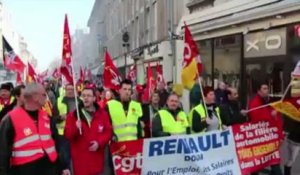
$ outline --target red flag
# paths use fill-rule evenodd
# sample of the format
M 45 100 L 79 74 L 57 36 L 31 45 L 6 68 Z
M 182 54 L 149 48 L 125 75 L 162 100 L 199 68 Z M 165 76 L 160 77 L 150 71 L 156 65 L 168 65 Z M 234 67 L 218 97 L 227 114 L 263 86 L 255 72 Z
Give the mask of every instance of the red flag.
M 18 72 L 17 71 L 16 78 L 16 84 L 19 85 L 23 84 L 22 77 L 21 79 L 21 74 Z
M 73 80 L 71 67 L 70 62 L 71 64 L 71 57 L 72 53 L 71 48 L 71 39 L 69 30 L 68 21 L 67 15 L 65 15 L 64 28 L 63 46 L 62 57 L 62 62 L 60 70 L 61 72 L 69 83 L 73 83 Z
M 26 79 L 26 83 L 36 82 L 36 73 L 34 69 L 30 63 L 28 63 L 28 70 Z
M 165 83 L 162 70 L 159 62 L 157 62 L 156 70 L 157 76 L 157 80 L 156 78 L 157 84 L 158 86 L 161 82 L 162 83 L 165 85 Z
M 47 78 L 48 74 L 48 69 L 42 72 L 37 75 L 37 80 L 40 84 L 41 83 Z
M 201 59 L 197 46 L 196 42 L 194 41 L 190 31 L 187 25 L 185 23 L 184 29 L 185 27 L 184 44 L 184 52 L 183 67 L 181 75 L 182 83 L 183 84 L 185 88 L 190 89 L 192 88 L 195 82 L 195 81 L 202 72 L 202 63 Z
M 85 74 L 83 69 L 80 65 L 80 76 L 79 80 L 82 82 L 86 81 L 85 80 Z
M 113 63 L 112 59 L 108 52 L 109 51 L 105 51 L 105 57 L 104 55 L 105 61 L 105 66 L 103 75 L 104 79 L 104 86 L 111 89 L 118 90 L 119 88 L 120 83 L 121 79 L 122 79 L 118 70 Z
M 64 28 L 63 46 L 63 50 L 62 54 L 63 60 L 64 61 L 66 65 L 70 65 L 71 61 L 72 50 L 71 49 L 71 40 L 69 28 L 68 22 L 68 18 L 67 15 L 65 15 Z
M 77 82 L 76 86 L 77 88 L 77 92 L 81 92 L 83 90 L 84 86 L 85 76 L 85 72 L 81 66 L 80 67 L 80 76 L 78 81 Z
M 52 74 L 52 77 L 56 79 L 59 79 L 61 77 L 60 70 L 57 68 L 56 67 Z
M 92 74 L 90 69 L 85 69 L 85 79 L 90 80 L 92 79 Z
M 136 65 L 135 65 L 131 66 L 131 67 L 127 75 L 127 79 L 131 80 L 132 82 L 136 82 L 137 76 L 137 72 Z
M 150 65 L 150 63 L 148 63 L 147 72 L 147 80 L 146 89 L 144 93 L 143 98 L 144 101 L 148 101 L 149 102 L 150 100 L 151 92 L 153 92 L 155 88 L 156 87 L 154 77 L 153 79 L 152 69 Z
M 19 57 L 20 56 L 16 55 L 13 49 L 7 41 L 4 36 L 2 36 L 3 46 L 3 62 L 5 67 L 10 70 L 13 71 L 21 73 L 24 73 L 25 65 Z

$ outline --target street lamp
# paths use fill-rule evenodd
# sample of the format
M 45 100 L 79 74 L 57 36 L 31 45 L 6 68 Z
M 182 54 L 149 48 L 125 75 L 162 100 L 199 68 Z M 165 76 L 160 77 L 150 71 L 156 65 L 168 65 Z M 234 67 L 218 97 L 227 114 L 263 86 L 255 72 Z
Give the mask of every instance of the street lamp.
M 127 74 L 127 54 L 129 51 L 130 43 L 129 45 L 129 40 L 130 38 L 128 32 L 124 32 L 122 36 L 122 40 L 123 42 L 122 46 L 125 47 L 126 47 L 126 51 L 124 57 L 125 55 L 125 77 Z

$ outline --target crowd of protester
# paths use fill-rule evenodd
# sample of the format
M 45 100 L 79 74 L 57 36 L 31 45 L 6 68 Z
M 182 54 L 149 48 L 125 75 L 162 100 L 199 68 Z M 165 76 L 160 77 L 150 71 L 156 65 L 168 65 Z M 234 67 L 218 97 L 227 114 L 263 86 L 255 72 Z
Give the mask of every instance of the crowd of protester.
M 210 87 L 203 87 L 203 99 L 200 86 L 196 83 L 190 94 L 190 106 L 191 110 L 187 113 L 183 110 L 180 96 L 173 91 L 173 83 L 169 81 L 166 85 L 162 83 L 158 84 L 156 89 L 152 90 L 150 98 L 145 98 L 146 86 L 138 85 L 134 87 L 131 81 L 125 79 L 120 84 L 120 89 L 115 90 L 98 87 L 87 80 L 82 87 L 75 87 L 71 84 L 62 85 L 55 81 L 44 81 L 42 85 L 35 83 L 13 87 L 12 83 L 2 84 L 0 90 L 0 175 L 56 175 L 60 174 L 67 175 L 109 175 L 114 174 L 113 165 L 109 148 L 110 143 L 154 137 L 162 137 L 174 135 L 199 133 L 225 129 L 232 125 L 250 122 L 267 121 L 271 120 L 276 122 L 279 128 L 283 128 L 282 116 L 271 107 L 267 107 L 249 112 L 241 107 L 239 100 L 239 93 L 236 88 L 227 86 L 224 82 L 219 82 L 217 90 Z M 295 127 L 286 136 L 288 147 L 288 157 L 284 167 L 284 175 L 290 175 L 292 166 L 300 150 L 300 122 L 293 121 Z M 257 88 L 256 95 L 249 103 L 248 109 L 252 109 L 265 104 L 269 103 L 269 86 L 262 82 Z M 277 175 L 283 174 L 279 164 L 271 165 L 271 175 Z M 44 107 L 47 101 L 51 104 L 51 112 L 46 113 Z

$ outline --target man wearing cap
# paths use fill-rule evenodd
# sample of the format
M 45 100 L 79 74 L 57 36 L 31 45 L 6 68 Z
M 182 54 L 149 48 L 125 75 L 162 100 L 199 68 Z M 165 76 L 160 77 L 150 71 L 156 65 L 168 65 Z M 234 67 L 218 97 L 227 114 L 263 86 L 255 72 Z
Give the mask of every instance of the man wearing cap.
M 11 86 L 9 84 L 5 83 L 6 84 L 2 84 L 0 88 L 0 111 L 5 107 L 11 104 L 14 100 L 14 99 L 11 95 Z

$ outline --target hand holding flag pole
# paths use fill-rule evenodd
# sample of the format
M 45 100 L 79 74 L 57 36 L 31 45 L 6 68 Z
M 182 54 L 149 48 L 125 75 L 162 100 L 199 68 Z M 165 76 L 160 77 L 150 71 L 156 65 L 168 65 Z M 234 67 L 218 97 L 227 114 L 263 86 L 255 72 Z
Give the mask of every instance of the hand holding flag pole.
M 203 100 L 202 99 L 203 103 L 203 104 L 205 111 L 205 112 L 207 116 L 205 117 L 208 117 L 207 104 L 206 106 L 205 100 L 205 96 L 204 96 L 202 84 L 200 76 L 199 75 L 198 80 L 199 84 L 202 98 Z

